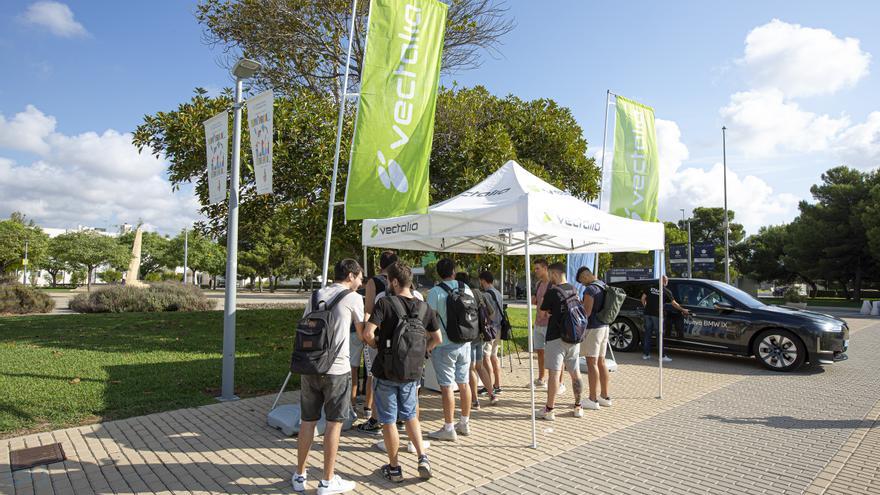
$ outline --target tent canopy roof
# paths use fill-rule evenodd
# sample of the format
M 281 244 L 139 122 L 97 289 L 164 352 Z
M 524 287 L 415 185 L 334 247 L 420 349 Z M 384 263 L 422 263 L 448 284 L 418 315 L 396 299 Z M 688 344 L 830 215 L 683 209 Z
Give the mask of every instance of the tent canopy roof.
M 473 253 L 495 252 L 510 255 L 523 255 L 525 251 L 525 235 L 529 233 L 529 254 L 555 254 L 581 252 L 625 252 L 659 250 L 664 248 L 664 229 L 662 223 L 639 221 L 611 215 L 541 180 L 514 161 L 509 161 L 488 177 L 471 188 L 447 200 L 429 207 L 427 213 L 362 221 L 362 245 L 407 250 Z

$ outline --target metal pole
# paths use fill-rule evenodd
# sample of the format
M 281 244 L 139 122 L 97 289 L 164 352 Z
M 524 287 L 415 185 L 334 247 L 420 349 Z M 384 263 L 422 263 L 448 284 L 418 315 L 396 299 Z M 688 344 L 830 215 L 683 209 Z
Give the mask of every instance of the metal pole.
M 726 126 L 722 126 L 723 152 L 723 167 L 724 175 L 723 179 L 724 197 L 724 232 L 725 254 L 725 280 L 727 284 L 730 284 L 729 249 L 729 223 L 727 199 L 727 185 L 726 162 Z
M 188 229 L 184 229 L 185 238 L 184 249 L 183 280 L 184 286 L 187 282 L 188 260 Z
M 28 255 L 29 241 L 27 238 L 25 241 L 25 248 L 23 268 L 23 284 L 27 286 L 27 277 L 28 259 Z
M 327 281 L 329 269 L 330 248 L 334 211 L 334 207 L 337 205 L 335 199 L 340 151 L 345 109 L 347 98 L 347 91 L 349 72 L 351 54 L 355 28 L 357 0 L 353 0 L 352 7 L 352 16 L 351 25 L 348 42 L 347 56 L 343 82 L 342 93 L 339 104 L 338 120 L 334 160 L 331 183 L 330 195 L 328 201 L 328 210 L 325 242 L 323 258 L 322 277 L 322 287 L 327 286 Z
M 687 221 L 688 235 L 688 279 L 692 279 L 692 252 L 691 229 L 691 224 L 690 220 Z
M 602 195 L 604 187 L 604 169 L 607 141 L 608 108 L 610 103 L 610 97 L 611 93 L 610 90 L 606 90 L 606 98 L 604 122 L 602 152 L 600 170 L 600 178 L 598 202 L 598 208 L 602 210 Z M 598 268 L 598 261 L 596 261 L 595 268 Z
M 502 245 L 502 252 L 500 258 L 500 282 L 501 304 L 501 310 L 503 313 L 504 303 L 504 248 Z M 500 352 L 499 365 L 503 365 L 504 351 L 504 345 L 499 346 Z M 512 357 L 509 356 L 510 361 L 512 366 Z
M 664 340 L 664 295 L 663 276 L 662 272 L 658 278 L 659 290 L 659 304 L 658 313 L 659 317 L 658 342 L 659 383 L 659 393 L 658 398 L 663 399 L 663 364 L 664 350 L 663 346 Z M 663 261 L 663 249 L 660 252 L 661 264 Z
M 367 280 L 368 276 L 368 248 L 365 244 L 363 247 L 363 276 L 364 280 Z
M 537 449 L 536 419 L 535 412 L 535 395 L 534 372 L 534 361 L 533 357 L 534 353 L 533 338 L 533 314 L 531 300 L 532 296 L 531 287 L 530 266 L 531 268 L 529 248 L 529 232 L 525 231 L 525 257 L 526 271 L 528 327 L 529 363 L 529 381 L 531 405 L 532 441 L 531 448 Z
M 227 254 L 225 284 L 222 371 L 221 401 L 233 401 L 239 399 L 234 394 L 235 333 L 236 311 L 238 229 L 240 146 L 242 94 L 243 81 L 237 77 L 235 91 L 232 164 L 229 198 L 229 209 L 227 229 Z

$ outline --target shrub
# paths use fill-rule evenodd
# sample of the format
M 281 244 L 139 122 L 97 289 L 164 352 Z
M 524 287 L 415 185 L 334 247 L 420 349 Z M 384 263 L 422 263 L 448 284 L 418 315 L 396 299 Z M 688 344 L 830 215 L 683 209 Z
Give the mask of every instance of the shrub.
M 156 272 L 153 272 L 146 274 L 143 278 L 144 281 L 149 282 L 161 282 L 162 280 L 162 276 L 160 273 Z
M 79 294 L 70 301 L 70 309 L 81 313 L 130 312 L 196 311 L 210 310 L 214 308 L 214 301 L 209 300 L 200 289 L 194 286 L 177 283 L 155 283 L 148 287 L 116 286 L 105 287 L 85 294 Z
M 104 282 L 109 283 L 119 283 L 122 279 L 122 273 L 118 271 L 114 270 L 110 270 L 108 269 L 98 275 Z
M 797 289 L 793 287 L 789 287 L 785 292 L 783 297 L 786 302 L 797 303 L 801 303 L 806 302 L 806 297 L 800 294 L 800 293 Z
M 56 305 L 50 296 L 40 291 L 24 285 L 16 283 L 5 284 L 0 285 L 0 314 L 7 313 L 17 314 L 38 313 L 46 313 L 51 312 Z

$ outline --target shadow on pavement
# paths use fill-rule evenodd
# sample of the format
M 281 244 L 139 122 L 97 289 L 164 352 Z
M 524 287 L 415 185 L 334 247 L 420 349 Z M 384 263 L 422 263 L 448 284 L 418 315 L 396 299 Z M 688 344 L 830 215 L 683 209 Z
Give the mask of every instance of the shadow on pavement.
M 859 419 L 837 420 L 822 420 L 800 419 L 789 416 L 776 416 L 749 418 L 728 418 L 717 415 L 706 415 L 701 418 L 728 424 L 747 425 L 761 425 L 773 428 L 788 429 L 855 429 L 862 426 L 863 421 Z M 870 428 L 878 427 L 875 425 Z

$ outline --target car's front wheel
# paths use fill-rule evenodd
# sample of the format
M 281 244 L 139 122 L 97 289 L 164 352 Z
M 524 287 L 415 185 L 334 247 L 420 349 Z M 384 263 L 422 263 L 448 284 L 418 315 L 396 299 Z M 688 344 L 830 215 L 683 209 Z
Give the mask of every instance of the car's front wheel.
M 792 371 L 801 367 L 806 359 L 806 349 L 801 339 L 790 331 L 779 329 L 766 330 L 757 336 L 753 345 L 753 352 L 758 362 L 768 369 L 775 371 Z
M 609 332 L 609 341 L 613 350 L 619 352 L 626 352 L 633 351 L 638 344 L 638 333 L 634 324 L 629 319 L 621 318 L 610 325 Z

